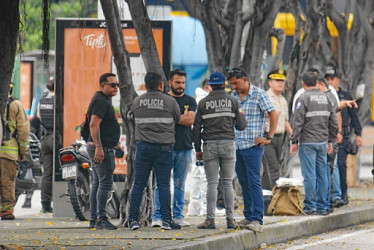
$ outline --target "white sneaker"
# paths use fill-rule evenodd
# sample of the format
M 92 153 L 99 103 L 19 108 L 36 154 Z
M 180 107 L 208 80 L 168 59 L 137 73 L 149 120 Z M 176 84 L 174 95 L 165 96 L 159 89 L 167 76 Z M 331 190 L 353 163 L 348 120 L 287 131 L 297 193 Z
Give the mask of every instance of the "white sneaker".
M 162 223 L 162 220 L 160 219 L 154 219 L 156 220 L 152 220 L 151 227 L 161 227 Z
M 191 224 L 184 219 L 182 218 L 177 218 L 173 220 L 175 221 L 174 222 L 182 227 L 189 227 L 190 225 Z

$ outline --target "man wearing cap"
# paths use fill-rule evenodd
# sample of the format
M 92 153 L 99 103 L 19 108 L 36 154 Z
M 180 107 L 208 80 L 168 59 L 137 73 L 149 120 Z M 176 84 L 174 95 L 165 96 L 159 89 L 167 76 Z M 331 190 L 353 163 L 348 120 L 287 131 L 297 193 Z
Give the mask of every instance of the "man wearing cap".
M 236 160 L 235 143 L 234 138 L 235 136 L 234 127 L 238 130 L 244 130 L 247 124 L 246 120 L 238 102 L 235 98 L 226 93 L 225 89 L 225 78 L 223 74 L 219 72 L 215 72 L 211 74 L 209 83 L 213 89 L 208 96 L 202 99 L 199 103 L 192 133 L 196 154 L 197 160 L 204 160 L 204 167 L 208 183 L 207 194 L 207 211 L 206 220 L 198 225 L 198 229 L 216 229 L 214 220 L 217 196 L 218 176 L 220 172 L 223 187 L 223 191 L 226 211 L 227 229 L 236 229 L 238 226 L 234 218 L 234 191 L 233 187 L 234 169 Z M 202 140 L 204 141 L 202 151 L 201 146 Z
M 244 214 L 245 218 L 239 222 L 240 225 L 255 232 L 262 232 L 263 216 L 264 204 L 261 183 L 260 169 L 262 157 L 264 153 L 264 145 L 270 143 L 273 138 L 277 124 L 278 117 L 279 113 L 275 109 L 267 93 L 263 90 L 254 86 L 253 84 L 248 82 L 246 73 L 243 68 L 236 67 L 228 72 L 228 80 L 234 90 L 231 95 L 240 103 L 245 117 L 248 122 L 247 126 L 244 131 L 235 130 L 236 152 L 236 172 L 242 188 L 244 204 Z M 268 114 L 270 118 L 269 134 L 265 134 L 265 122 Z
M 263 189 L 272 190 L 280 176 L 281 156 L 283 141 L 286 131 L 290 136 L 292 133 L 292 129 L 289 121 L 288 108 L 288 104 L 286 100 L 282 95 L 285 86 L 284 82 L 286 78 L 285 71 L 282 69 L 278 69 L 273 71 L 268 74 L 268 79 L 269 89 L 267 92 L 273 104 L 276 109 L 280 114 L 278 120 L 277 127 L 273 139 L 269 144 L 265 145 L 265 151 L 263 159 L 263 163 L 264 171 L 262 178 L 262 185 Z M 270 124 L 270 120 L 268 117 L 266 120 L 266 133 L 269 134 Z
M 185 193 L 184 191 L 187 174 L 192 160 L 192 154 L 191 125 L 194 123 L 196 107 L 197 107 L 196 100 L 192 97 L 184 93 L 186 85 L 186 72 L 179 69 L 175 69 L 169 72 L 169 81 L 170 91 L 167 93 L 177 101 L 181 115 L 179 122 L 175 124 L 175 141 L 173 155 L 173 182 L 174 186 L 173 199 L 173 221 L 183 227 L 191 225 L 185 219 L 183 214 Z M 154 204 L 154 212 L 152 216 L 152 227 L 158 227 L 162 226 L 161 214 L 160 210 L 159 191 L 156 186 Z
M 13 214 L 16 203 L 15 192 L 15 186 L 17 174 L 18 161 L 25 161 L 28 148 L 28 141 L 30 126 L 26 113 L 20 101 L 13 97 L 12 94 L 14 83 L 11 82 L 9 86 L 9 93 L 6 108 L 2 118 L 4 122 L 3 133 L 3 137 L 1 142 L 0 155 L 0 214 L 1 220 L 14 220 L 15 218 L 14 214 Z
M 349 140 L 350 131 L 350 127 L 352 127 L 356 136 L 358 147 L 362 147 L 362 142 L 361 133 L 362 129 L 358 118 L 356 109 L 354 107 L 348 105 L 347 108 L 342 109 L 341 113 L 342 121 L 342 130 L 339 130 L 339 134 L 343 135 L 343 140 L 339 147 L 337 159 L 337 162 L 339 170 L 340 185 L 342 194 L 341 197 L 344 203 L 344 205 L 348 204 L 347 183 L 347 177 L 346 173 L 347 169 L 346 163 L 347 155 L 348 154 L 344 147 Z M 333 67 L 327 67 L 326 71 L 325 76 L 326 81 L 337 91 L 340 101 L 353 100 L 352 96 L 347 92 L 342 90 L 339 86 L 340 82 L 340 78 L 337 70 Z

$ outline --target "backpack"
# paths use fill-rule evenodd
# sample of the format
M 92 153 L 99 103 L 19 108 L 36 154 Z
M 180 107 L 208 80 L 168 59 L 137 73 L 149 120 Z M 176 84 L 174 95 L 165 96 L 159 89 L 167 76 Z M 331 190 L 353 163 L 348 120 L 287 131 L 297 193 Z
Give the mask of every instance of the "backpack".
M 86 117 L 85 122 L 84 120 L 80 126 L 81 129 L 80 130 L 81 138 L 82 136 L 83 140 L 87 142 L 90 135 L 90 131 L 88 117 L 86 114 Z
M 275 186 L 273 189 L 273 196 L 271 201 L 267 210 L 267 214 L 272 215 L 290 215 L 288 216 L 302 215 L 300 214 L 306 215 L 303 210 L 303 205 L 300 198 L 300 192 L 298 186 L 284 187 L 279 187 Z

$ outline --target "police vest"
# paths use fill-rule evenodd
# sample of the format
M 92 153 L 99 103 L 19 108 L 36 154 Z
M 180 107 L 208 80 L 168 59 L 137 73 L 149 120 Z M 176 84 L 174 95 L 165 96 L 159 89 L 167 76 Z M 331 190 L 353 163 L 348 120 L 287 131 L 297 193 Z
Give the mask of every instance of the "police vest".
M 54 97 L 50 98 L 43 97 L 40 101 L 39 107 L 40 111 L 41 121 L 42 125 L 48 130 L 53 130 L 54 124 Z

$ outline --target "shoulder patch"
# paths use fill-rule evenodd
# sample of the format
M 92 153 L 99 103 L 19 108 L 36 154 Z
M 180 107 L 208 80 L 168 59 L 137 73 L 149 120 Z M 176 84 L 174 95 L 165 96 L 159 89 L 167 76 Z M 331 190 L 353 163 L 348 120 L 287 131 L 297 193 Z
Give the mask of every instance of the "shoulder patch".
M 299 108 L 300 110 L 301 104 L 301 102 L 298 102 L 296 106 L 297 111 Z

